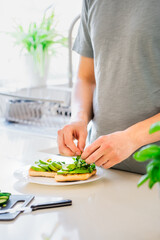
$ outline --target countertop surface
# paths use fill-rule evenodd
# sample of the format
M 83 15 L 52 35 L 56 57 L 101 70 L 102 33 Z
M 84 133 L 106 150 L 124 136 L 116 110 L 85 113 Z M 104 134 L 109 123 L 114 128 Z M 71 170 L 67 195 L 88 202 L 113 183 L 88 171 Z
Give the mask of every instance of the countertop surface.
M 55 138 L 40 136 L 25 132 L 18 132 L 10 129 L 0 128 L 0 144 L 1 148 L 0 153 L 1 160 L 0 175 L 0 187 L 1 191 L 10 192 L 13 194 L 33 194 L 35 198 L 32 203 L 39 201 L 48 201 L 63 198 L 73 200 L 73 205 L 66 207 L 53 209 L 43 210 L 26 214 L 22 213 L 13 221 L 8 222 L 0 221 L 0 239 L 5 240 L 9 240 L 13 239 L 18 240 L 87 240 L 155 240 L 160 240 L 160 192 L 156 184 L 151 191 L 146 184 L 137 189 L 137 185 L 140 175 L 116 170 L 104 170 L 104 177 L 96 182 L 75 185 L 63 186 L 49 186 L 19 181 L 14 177 L 13 172 L 21 166 L 34 163 L 34 155 L 38 152 L 53 154 L 57 154 L 57 146 Z

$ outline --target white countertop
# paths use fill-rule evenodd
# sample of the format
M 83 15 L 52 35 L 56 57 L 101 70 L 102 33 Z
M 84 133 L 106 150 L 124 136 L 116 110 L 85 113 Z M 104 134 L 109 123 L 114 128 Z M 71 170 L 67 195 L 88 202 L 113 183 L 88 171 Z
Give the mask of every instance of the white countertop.
M 0 222 L 0 240 L 7 240 L 75 240 L 160 240 L 160 195 L 158 192 L 158 187 L 154 186 L 152 190 L 148 189 L 147 184 L 138 189 L 136 185 L 141 175 L 113 170 L 106 170 L 104 177 L 96 182 L 82 184 L 78 185 L 62 186 L 48 186 L 22 182 L 18 181 L 13 175 L 14 171 L 21 166 L 27 164 L 32 164 L 34 161 L 33 157 L 36 152 L 57 153 L 57 147 L 55 139 L 25 133 L 1 128 L 0 131 L 0 144 L 1 148 L 0 153 L 1 160 L 0 173 L 0 187 L 1 191 L 7 191 L 13 194 L 33 194 L 38 201 L 48 201 L 52 199 L 64 198 L 73 200 L 73 205 L 68 207 L 45 210 L 41 210 L 30 214 L 20 214 L 14 221 L 8 222 Z

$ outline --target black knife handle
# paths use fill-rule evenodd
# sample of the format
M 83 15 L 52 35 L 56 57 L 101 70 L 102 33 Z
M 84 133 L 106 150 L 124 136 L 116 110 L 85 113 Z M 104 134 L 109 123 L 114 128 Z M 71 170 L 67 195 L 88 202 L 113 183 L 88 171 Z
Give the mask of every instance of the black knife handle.
M 66 199 L 68 200 L 61 200 L 54 202 L 43 203 L 39 204 L 31 205 L 32 212 L 33 211 L 39 210 L 41 209 L 54 208 L 59 207 L 68 206 L 72 205 L 72 200 Z

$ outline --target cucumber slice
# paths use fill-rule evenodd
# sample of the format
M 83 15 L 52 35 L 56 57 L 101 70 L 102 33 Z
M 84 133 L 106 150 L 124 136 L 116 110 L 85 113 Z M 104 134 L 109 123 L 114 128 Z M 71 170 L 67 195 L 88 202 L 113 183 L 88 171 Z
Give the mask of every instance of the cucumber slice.
M 36 171 L 44 172 L 46 171 L 42 168 L 37 166 L 31 166 L 31 170 L 32 169 Z
M 0 199 L 0 204 L 4 204 L 8 201 L 9 197 L 8 199 Z
M 66 171 L 70 170 L 68 169 L 68 165 L 70 164 L 64 164 L 63 163 L 62 168 L 61 170 Z
M 6 196 L 10 197 L 11 193 L 3 192 L 1 193 L 0 191 L 0 196 Z
M 56 172 L 59 170 L 51 164 L 49 164 L 49 168 L 53 171 Z
M 78 168 L 80 169 L 75 169 L 71 171 L 66 171 L 60 170 L 56 173 L 59 174 L 60 176 L 60 174 L 64 175 L 69 174 L 79 174 L 88 173 L 92 172 L 88 169 L 82 169 Z
M 44 161 L 40 160 L 39 161 L 40 164 L 48 165 L 48 163 Z
M 56 174 L 61 175 L 66 175 L 70 173 L 67 171 L 60 170 L 56 172 L 58 173 Z
M 10 197 L 11 193 L 5 192 L 0 192 L 0 205 L 1 207 L 5 207 L 7 202 L 8 202 L 8 201 Z
M 53 163 L 52 161 L 52 165 L 59 170 L 63 168 L 62 167 L 60 163 L 54 161 Z
M 8 200 L 10 198 L 8 197 L 1 197 L 0 200 Z
M 69 164 L 67 168 L 69 169 L 67 170 L 72 170 L 76 169 L 76 165 L 73 163 L 74 164 Z
M 2 204 L 6 203 L 6 199 L 0 199 L 0 204 Z
M 9 197 L 7 196 L 0 196 L 0 199 L 9 199 Z
M 38 164 L 38 166 L 46 171 L 50 171 L 49 166 L 44 164 Z

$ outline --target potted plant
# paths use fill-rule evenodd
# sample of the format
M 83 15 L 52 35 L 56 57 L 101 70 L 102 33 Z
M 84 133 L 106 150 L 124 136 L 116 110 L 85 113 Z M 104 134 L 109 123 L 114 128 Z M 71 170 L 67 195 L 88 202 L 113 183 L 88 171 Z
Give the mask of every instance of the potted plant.
M 146 174 L 141 177 L 139 181 L 137 186 L 139 187 L 140 186 L 146 182 L 148 179 L 148 185 L 150 189 L 154 186 L 155 183 L 159 183 L 160 185 L 160 146 L 159 146 L 155 144 L 151 144 L 142 148 L 133 155 L 133 156 L 136 161 L 143 162 L 149 160 L 150 160 L 146 167 Z M 158 131 L 160 131 L 160 120 L 159 122 L 152 124 L 150 128 L 149 133 L 152 134 Z
M 55 27 L 55 15 L 53 10 L 49 16 L 47 16 L 46 10 L 41 21 L 39 24 L 32 22 L 30 23 L 28 28 L 26 32 L 23 26 L 22 25 L 18 25 L 15 32 L 11 33 L 11 34 L 14 39 L 16 44 L 20 45 L 25 52 L 26 58 L 26 63 L 28 67 L 31 71 L 33 76 L 32 77 L 33 82 L 30 84 L 33 86 L 41 85 L 45 85 L 47 74 L 48 67 L 49 63 L 49 56 L 55 54 L 57 45 L 66 46 L 67 40 L 68 39 L 58 33 Z

